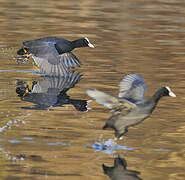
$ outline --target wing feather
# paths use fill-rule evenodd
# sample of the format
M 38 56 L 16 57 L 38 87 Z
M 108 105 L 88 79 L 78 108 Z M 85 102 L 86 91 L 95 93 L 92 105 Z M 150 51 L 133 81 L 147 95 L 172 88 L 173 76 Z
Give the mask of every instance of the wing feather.
M 29 46 L 26 47 L 29 49 L 29 53 L 32 55 L 33 59 L 39 68 L 41 72 L 43 72 L 48 75 L 57 76 L 62 76 L 68 73 L 69 73 L 69 68 L 71 67 L 80 66 L 81 64 L 78 58 L 71 52 L 65 53 L 61 55 L 60 56 L 55 47 L 55 43 L 49 42 L 39 42 L 41 43 L 37 43 L 34 47 L 34 44 L 31 44 L 29 48 Z M 29 45 L 28 42 L 27 45 Z
M 110 109 L 116 109 L 121 106 L 123 106 L 127 108 L 127 109 L 131 109 L 136 107 L 136 105 L 126 100 L 123 100 L 117 97 L 111 95 L 107 93 L 94 89 L 86 89 L 86 93 L 92 98 L 96 100 L 96 102 L 105 106 L 109 108 Z
M 118 97 L 127 99 L 128 100 L 135 103 L 135 102 L 140 101 L 144 99 L 144 96 L 146 88 L 146 84 L 145 84 L 143 79 L 140 75 L 134 74 L 131 74 L 124 76 L 124 78 L 120 81 L 119 88 L 120 86 L 119 93 Z

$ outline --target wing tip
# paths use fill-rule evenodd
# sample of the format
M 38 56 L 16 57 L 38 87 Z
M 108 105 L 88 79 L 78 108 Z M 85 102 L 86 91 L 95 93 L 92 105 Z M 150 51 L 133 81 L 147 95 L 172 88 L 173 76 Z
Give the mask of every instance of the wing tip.
M 64 63 L 66 67 L 80 67 L 82 64 L 78 58 L 71 52 L 67 52 L 69 53 L 65 53 L 61 55 L 60 54 L 60 58 L 62 62 L 63 63 Z

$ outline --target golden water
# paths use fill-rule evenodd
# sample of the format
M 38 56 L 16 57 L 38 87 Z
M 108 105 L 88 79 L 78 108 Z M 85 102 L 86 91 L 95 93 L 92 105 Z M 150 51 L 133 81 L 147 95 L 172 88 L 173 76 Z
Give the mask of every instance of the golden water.
M 110 1 L 91 0 L 82 1 L 32 0 L 20 1 L 0 0 L 0 46 L 1 50 L 0 57 L 0 144 L 0 179 L 34 179 L 39 180 L 44 179 L 99 180 L 110 179 L 103 172 L 102 166 L 104 162 L 108 167 L 113 165 L 114 157 L 118 154 L 127 161 L 127 168 L 142 173 L 138 176 L 145 180 L 185 180 L 185 123 L 184 119 L 185 113 L 184 97 L 185 75 L 185 1 L 173 0 L 148 0 Z M 165 97 L 161 100 L 151 117 L 136 126 L 130 128 L 126 136 L 118 144 L 133 149 L 117 150 L 113 153 L 107 154 L 101 151 L 96 152 L 92 146 L 97 141 L 106 141 L 114 138 L 113 131 L 103 131 L 102 127 L 110 114 L 106 108 L 92 101 L 88 106 L 92 109 L 87 112 L 80 112 L 70 105 L 65 105 L 61 107 L 52 107 L 47 110 L 26 109 L 22 107 L 33 107 L 34 103 L 21 101 L 15 92 L 17 79 L 25 80 L 31 87 L 33 80 L 39 81 L 39 75 L 32 73 L 32 66 L 31 61 L 19 66 L 11 59 L 16 56 L 16 51 L 21 45 L 22 41 L 46 36 L 56 36 L 72 40 L 82 37 L 88 37 L 95 46 L 94 49 L 86 48 L 74 50 L 74 54 L 78 57 L 84 65 L 77 70 L 83 74 L 83 79 L 66 93 L 73 99 L 90 99 L 84 92 L 84 88 L 96 88 L 116 95 L 118 91 L 118 83 L 125 74 L 132 73 L 141 74 L 147 85 L 147 97 L 151 96 L 159 87 L 169 85 L 178 98 Z

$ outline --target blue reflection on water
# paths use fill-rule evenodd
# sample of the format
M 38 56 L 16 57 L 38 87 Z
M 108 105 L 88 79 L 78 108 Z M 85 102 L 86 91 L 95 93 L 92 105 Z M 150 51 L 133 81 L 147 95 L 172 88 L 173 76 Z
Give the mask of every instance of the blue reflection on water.
M 13 140 L 8 140 L 8 142 L 13 143 L 20 143 L 20 141 L 15 139 L 11 139 Z
M 21 139 L 26 140 L 33 140 L 33 138 L 31 137 L 24 137 Z
M 10 72 L 12 70 L 0 70 L 0 72 Z
M 93 149 L 97 152 L 97 151 L 101 151 L 107 154 L 113 154 L 115 150 L 122 150 L 131 151 L 135 148 L 125 147 L 127 146 L 122 146 L 118 144 L 115 144 L 115 141 L 112 139 L 108 139 L 107 141 L 103 142 L 96 142 L 92 145 Z
M 44 73 L 42 73 L 33 69 L 34 70 L 15 70 L 16 73 L 17 72 L 30 73 L 42 75 L 44 75 Z M 14 70 L 4 70 L 0 69 L 0 72 L 13 72 Z

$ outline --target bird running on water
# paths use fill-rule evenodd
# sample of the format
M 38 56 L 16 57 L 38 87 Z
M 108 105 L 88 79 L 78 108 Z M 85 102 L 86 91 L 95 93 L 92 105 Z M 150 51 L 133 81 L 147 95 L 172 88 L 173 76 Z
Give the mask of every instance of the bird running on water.
M 168 86 L 162 87 L 157 90 L 152 97 L 148 99 L 144 99 L 145 89 L 146 91 L 146 86 L 141 76 L 136 74 L 129 74 L 124 77 L 121 81 L 119 85 L 119 92 L 118 96 L 114 96 L 104 92 L 94 89 L 87 89 L 86 92 L 89 96 L 96 100 L 96 102 L 105 106 L 111 109 L 112 116 L 107 120 L 103 128 L 104 129 L 110 128 L 114 129 L 116 138 L 118 139 L 120 138 L 127 133 L 128 129 L 129 126 L 133 126 L 141 122 L 148 117 L 149 117 L 155 108 L 158 102 L 163 96 L 167 96 L 176 97 L 176 95 L 172 92 Z
M 36 69 L 45 74 L 51 76 L 62 76 L 68 73 L 69 73 L 69 68 L 71 67 L 80 66 L 81 64 L 79 60 L 71 51 L 76 48 L 85 47 L 89 47 L 94 48 L 94 45 L 90 43 L 89 39 L 87 37 L 78 39 L 73 41 L 69 41 L 62 38 L 52 37 L 43 37 L 45 38 L 41 38 L 33 40 L 23 41 L 23 43 L 22 48 L 17 51 L 17 54 L 26 57 L 32 56 L 35 66 L 36 64 Z

